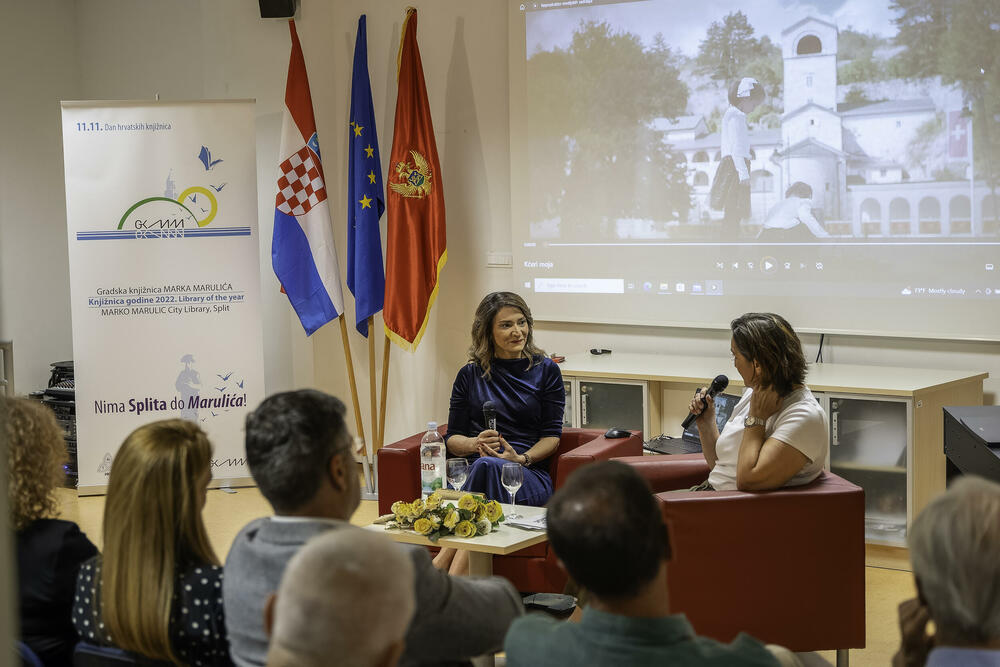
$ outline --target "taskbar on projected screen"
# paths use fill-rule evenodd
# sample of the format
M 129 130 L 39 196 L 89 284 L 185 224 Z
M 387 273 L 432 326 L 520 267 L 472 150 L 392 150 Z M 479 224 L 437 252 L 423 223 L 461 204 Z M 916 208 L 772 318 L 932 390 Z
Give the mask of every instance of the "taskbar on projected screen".
M 595 248 L 539 246 L 526 246 L 516 265 L 517 282 L 526 293 L 555 294 L 694 296 L 750 296 L 824 298 L 855 298 L 1000 299 L 1000 244 L 988 242 L 975 244 L 907 245 L 902 246 L 838 244 L 734 244 L 728 247 L 709 244 L 687 245 L 671 244 L 603 246 L 597 254 Z
M 794 278 L 774 280 L 750 277 L 723 279 L 691 279 L 671 280 L 634 278 L 580 277 L 564 278 L 545 276 L 525 279 L 522 285 L 524 292 L 548 295 L 599 295 L 692 297 L 745 296 L 824 298 L 887 298 L 906 297 L 914 299 L 953 299 L 957 298 L 995 300 L 1000 305 L 1000 275 L 993 281 L 932 283 L 920 284 L 899 281 L 874 284 L 850 284 L 812 279 L 808 281 Z

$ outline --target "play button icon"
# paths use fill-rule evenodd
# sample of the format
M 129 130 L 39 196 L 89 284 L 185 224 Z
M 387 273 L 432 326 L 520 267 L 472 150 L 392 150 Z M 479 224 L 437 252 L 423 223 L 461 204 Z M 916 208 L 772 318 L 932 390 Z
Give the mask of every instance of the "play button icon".
M 777 260 L 775 258 L 767 256 L 762 258 L 760 263 L 761 269 L 764 273 L 773 273 L 777 270 L 778 264 Z

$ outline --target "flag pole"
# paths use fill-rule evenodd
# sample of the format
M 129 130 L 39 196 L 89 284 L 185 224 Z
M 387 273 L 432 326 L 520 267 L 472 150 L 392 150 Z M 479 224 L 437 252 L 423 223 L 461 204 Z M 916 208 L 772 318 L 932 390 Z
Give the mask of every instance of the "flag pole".
M 351 392 L 357 431 L 364 444 L 361 454 L 367 458 L 367 443 L 365 440 L 363 422 L 360 409 L 353 362 L 345 319 L 342 313 L 338 318 L 340 324 L 341 334 L 348 371 L 348 375 Z
M 378 405 L 376 399 L 376 363 L 374 333 L 374 316 L 369 316 L 367 320 L 368 328 L 369 383 L 370 389 L 370 400 L 373 443 L 372 451 L 373 455 L 377 452 L 379 445 L 379 433 L 377 419 L 377 411 Z
M 377 448 L 380 449 L 384 445 L 385 435 L 385 424 L 388 380 L 390 353 L 391 348 L 389 336 L 384 336 L 384 344 L 382 374 L 381 385 L 381 398 L 378 435 L 377 440 Z

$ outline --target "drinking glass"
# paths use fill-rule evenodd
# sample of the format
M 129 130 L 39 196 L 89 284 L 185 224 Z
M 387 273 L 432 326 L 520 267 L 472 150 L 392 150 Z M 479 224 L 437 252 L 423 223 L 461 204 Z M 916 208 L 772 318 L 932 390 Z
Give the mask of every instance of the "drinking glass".
M 468 474 L 468 461 L 464 458 L 449 458 L 446 463 L 446 473 L 448 482 L 452 485 L 453 489 L 458 490 L 463 486 Z
M 511 496 L 511 504 L 516 507 L 516 493 L 523 484 L 523 469 L 520 463 L 505 463 L 502 468 L 501 479 L 502 485 L 507 489 Z M 523 518 L 512 509 L 511 513 L 507 517 L 511 519 L 518 519 Z

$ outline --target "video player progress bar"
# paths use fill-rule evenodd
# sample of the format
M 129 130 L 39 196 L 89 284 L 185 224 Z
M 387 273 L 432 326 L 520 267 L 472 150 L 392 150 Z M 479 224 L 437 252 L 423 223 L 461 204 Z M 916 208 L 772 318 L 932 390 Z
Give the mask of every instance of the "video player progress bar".
M 790 247 L 797 246 L 820 247 L 863 246 L 869 247 L 898 246 L 947 247 L 954 246 L 1000 246 L 1000 242 L 975 242 L 971 241 L 951 242 L 888 241 L 884 242 L 876 241 L 830 242 L 792 242 L 788 243 L 758 242 L 660 242 L 650 241 L 648 242 L 597 243 L 548 243 L 545 247 L 648 247 L 655 246 L 662 247 L 667 246 L 690 247 L 718 247 L 723 246 L 746 247 L 751 246 L 772 247 Z

